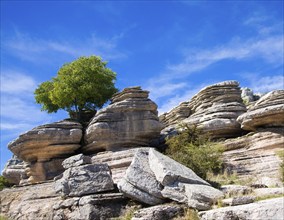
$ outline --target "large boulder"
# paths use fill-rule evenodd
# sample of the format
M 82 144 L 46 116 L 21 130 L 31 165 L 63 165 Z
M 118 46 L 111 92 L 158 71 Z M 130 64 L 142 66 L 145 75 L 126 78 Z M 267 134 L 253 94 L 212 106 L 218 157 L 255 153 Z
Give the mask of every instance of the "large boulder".
M 18 185 L 22 180 L 22 183 L 24 179 L 27 179 L 27 176 L 25 171 L 27 164 L 23 161 L 19 159 L 14 155 L 13 156 L 6 164 L 2 173 L 2 174 L 10 183 Z
M 56 192 L 60 193 L 63 196 L 79 196 L 93 194 L 100 192 L 108 191 L 112 191 L 114 188 L 113 182 L 111 176 L 110 170 L 107 164 L 90 164 L 92 158 L 86 159 L 89 158 L 85 156 L 81 155 L 76 155 L 67 159 L 63 163 L 64 167 L 67 168 L 60 179 L 56 180 L 55 185 Z
M 253 131 L 257 130 L 258 128 L 269 127 L 279 127 L 284 126 L 284 90 L 277 90 L 270 92 L 262 97 L 251 107 L 250 107 L 246 113 L 239 116 L 237 120 L 240 123 L 242 128 L 246 130 Z
M 241 91 L 239 87 L 239 83 L 235 81 L 226 81 L 224 82 L 215 84 L 204 88 L 189 101 L 182 103 L 171 111 L 160 116 L 160 120 L 168 127 L 177 127 L 178 124 L 182 123 L 190 125 L 196 125 L 201 128 L 205 132 L 209 133 L 212 138 L 223 138 L 239 136 L 242 131 L 240 125 L 236 119 L 247 110 L 243 102 L 241 96 Z
M 229 139 L 222 143 L 224 147 L 225 151 L 223 154 L 224 159 L 226 168 L 230 173 L 236 173 L 240 179 L 249 179 L 253 182 L 257 181 L 257 183 L 264 184 L 269 186 L 276 185 L 282 185 L 280 178 L 280 166 L 281 160 L 278 155 L 278 151 L 283 150 L 284 136 L 283 132 L 283 128 L 268 128 L 257 131 L 259 132 L 252 132 L 244 136 L 237 138 Z
M 150 148 L 148 148 L 138 150 L 131 164 L 127 170 L 125 177 L 120 181 L 118 183 L 118 188 L 125 196 L 150 205 L 155 205 L 163 203 L 168 199 L 187 204 L 190 207 L 200 210 L 208 210 L 217 200 L 223 196 L 222 192 L 210 186 L 211 185 L 199 177 L 191 170 L 156 151 Z
M 86 145 L 82 147 L 83 152 L 92 153 L 107 150 L 115 151 L 123 148 L 149 146 L 155 142 L 157 142 L 162 127 L 157 116 L 157 105 L 148 98 L 148 91 L 144 91 L 139 87 L 130 87 L 113 96 L 111 104 L 107 107 L 97 112 L 96 116 L 92 120 L 86 130 L 85 139 Z
M 37 127 L 20 135 L 17 139 L 9 143 L 8 147 L 17 157 L 26 162 L 28 162 L 29 166 L 27 173 L 30 177 L 29 182 L 33 183 L 48 180 L 63 172 L 64 170 L 61 164 L 64 159 L 74 154 L 81 146 L 80 144 L 82 136 L 82 127 L 80 123 L 66 120 L 40 126 Z

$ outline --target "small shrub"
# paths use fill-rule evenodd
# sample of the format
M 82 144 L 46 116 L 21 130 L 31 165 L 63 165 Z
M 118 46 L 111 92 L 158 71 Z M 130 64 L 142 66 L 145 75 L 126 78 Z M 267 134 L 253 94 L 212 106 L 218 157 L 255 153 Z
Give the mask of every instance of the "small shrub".
M 8 182 L 8 181 L 5 177 L 1 176 L 0 177 L 0 191 L 7 187 L 11 187 L 12 185 L 12 184 Z
M 207 179 L 207 173 L 211 172 L 215 173 L 220 171 L 222 167 L 223 162 L 221 158 L 223 151 L 223 147 L 215 143 L 210 141 L 209 137 L 203 134 L 202 131 L 195 126 L 181 125 L 181 132 L 176 136 L 170 138 L 166 141 L 167 147 L 166 154 L 175 160 L 193 170 L 196 174 L 202 178 Z

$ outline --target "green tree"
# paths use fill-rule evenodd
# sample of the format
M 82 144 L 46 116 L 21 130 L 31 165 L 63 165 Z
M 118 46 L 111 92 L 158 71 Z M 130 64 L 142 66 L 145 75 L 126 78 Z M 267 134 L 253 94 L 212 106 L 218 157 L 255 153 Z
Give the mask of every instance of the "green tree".
M 37 103 L 42 105 L 42 110 L 49 113 L 56 112 L 60 109 L 66 110 L 70 113 L 75 111 L 77 114 L 77 119 L 79 119 L 83 111 L 95 111 L 103 106 L 106 101 L 110 99 L 114 93 L 118 91 L 114 84 L 117 75 L 110 69 L 106 67 L 107 63 L 97 56 L 91 56 L 89 57 L 81 57 L 73 62 L 64 64 L 60 69 L 55 77 L 50 81 L 43 82 L 35 91 L 35 99 Z
M 0 175 L 0 192 L 3 188 L 10 187 L 13 185 L 11 184 L 10 184 L 6 178 Z

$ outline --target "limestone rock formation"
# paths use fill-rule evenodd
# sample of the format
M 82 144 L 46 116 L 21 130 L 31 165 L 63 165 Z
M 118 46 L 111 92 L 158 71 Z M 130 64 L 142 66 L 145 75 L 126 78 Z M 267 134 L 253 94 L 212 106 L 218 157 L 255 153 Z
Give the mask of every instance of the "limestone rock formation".
M 261 130 L 257 132 L 252 132 L 244 136 L 238 138 L 226 140 L 223 144 L 225 147 L 225 151 L 223 155 L 225 161 L 226 167 L 230 172 L 236 172 L 238 176 L 242 179 L 252 179 L 252 181 L 258 181 L 258 183 L 269 185 L 283 185 L 279 179 L 280 175 L 279 170 L 281 161 L 277 154 L 278 151 L 283 150 L 284 137 L 283 128 L 269 128 Z M 262 182 L 265 178 L 269 178 L 269 181 Z
M 27 176 L 25 171 L 26 167 L 27 164 L 23 161 L 19 159 L 14 155 L 13 156 L 6 164 L 2 173 L 2 174 L 10 183 L 14 184 L 19 185 L 22 180 L 23 183 L 24 179 L 27 179 Z
M 241 127 L 246 130 L 253 131 L 257 130 L 258 128 L 269 127 L 277 127 L 284 126 L 284 90 L 277 90 L 270 92 L 262 97 L 251 107 L 250 107 L 246 113 L 239 116 L 237 120 L 241 123 Z
M 260 201 L 259 202 L 246 205 L 243 205 L 227 207 L 215 209 L 208 211 L 206 211 L 199 213 L 201 220 L 205 220 L 228 219 L 234 220 L 241 219 L 272 219 L 279 220 L 283 219 L 284 207 L 284 197 L 280 197 L 282 198 L 277 198 Z
M 243 102 L 241 96 L 241 91 L 239 87 L 239 83 L 235 81 L 225 81 L 225 82 L 214 84 L 203 89 L 188 102 L 183 103 L 168 113 L 160 116 L 160 120 L 167 126 L 175 126 L 180 123 L 183 123 L 191 125 L 196 125 L 204 130 L 204 132 L 209 132 L 213 138 L 222 138 L 238 136 L 241 132 L 240 124 L 235 120 L 247 110 Z
M 159 205 L 147 208 L 144 208 L 137 211 L 133 214 L 132 220 L 168 220 L 173 219 L 173 218 L 183 214 L 184 210 L 183 211 L 184 207 L 183 206 L 170 204 L 162 204 L 164 205 Z
M 107 164 L 88 164 L 91 160 L 90 158 L 88 159 L 82 155 L 77 155 L 66 159 L 63 163 L 64 167 L 67 168 L 64 172 L 61 179 L 56 180 L 55 185 L 56 192 L 60 193 L 63 196 L 79 196 L 93 194 L 100 192 L 109 191 L 113 191 L 114 187 L 109 168 Z M 69 163 L 73 161 L 75 163 Z
M 122 148 L 137 147 L 147 146 L 156 140 L 157 142 L 162 127 L 157 116 L 157 105 L 148 98 L 148 91 L 144 91 L 139 87 L 132 87 L 125 89 L 121 92 L 113 96 L 111 104 L 107 107 L 97 112 L 96 116 L 92 120 L 86 130 L 85 139 L 86 145 L 82 147 L 83 152 L 92 153 L 98 152 L 104 150 L 116 151 Z
M 130 148 L 132 149 L 128 149 L 120 151 L 112 152 L 113 151 L 108 151 L 100 152 L 92 157 L 92 163 L 94 164 L 101 163 L 107 163 L 111 171 L 113 182 L 116 184 L 123 178 L 125 174 L 127 169 L 131 163 L 137 150 L 142 148 Z
M 242 88 L 241 89 L 241 96 L 245 103 L 249 105 L 251 104 L 249 103 L 252 103 L 260 99 L 261 95 L 259 94 L 254 94 L 254 92 L 250 89 L 246 87 Z
M 59 174 L 63 171 L 63 167 L 61 165 L 63 159 L 73 154 L 76 150 L 80 148 L 80 143 L 82 136 L 82 127 L 80 123 L 65 120 L 63 121 L 57 122 L 50 124 L 39 126 L 25 133 L 21 134 L 18 138 L 13 141 L 9 143 L 8 148 L 17 156 L 24 161 L 29 163 L 29 169 L 27 173 L 29 177 L 30 175 L 29 182 L 37 182 L 46 180 L 51 179 L 55 176 Z
M 209 209 L 211 205 L 224 195 L 222 192 L 210 186 L 210 184 L 200 178 L 191 170 L 156 151 L 153 149 L 148 149 L 144 149 L 138 150 L 131 164 L 127 170 L 125 177 L 118 183 L 119 190 L 126 196 L 146 204 L 155 205 L 163 203 L 167 199 L 177 201 L 181 203 L 185 203 L 190 207 L 200 210 L 205 210 Z

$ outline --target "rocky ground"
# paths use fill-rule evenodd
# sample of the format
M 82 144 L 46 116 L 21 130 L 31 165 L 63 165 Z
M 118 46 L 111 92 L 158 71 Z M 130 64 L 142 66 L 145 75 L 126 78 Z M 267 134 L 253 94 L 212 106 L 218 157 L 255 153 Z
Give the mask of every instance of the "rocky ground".
M 96 113 L 85 130 L 80 123 L 67 120 L 37 127 L 21 135 L 7 146 L 15 154 L 4 168 L 3 175 L 16 186 L 0 191 L 0 215 L 12 219 L 112 219 L 155 220 L 176 219 L 232 220 L 243 219 L 267 219 L 276 220 L 284 219 L 284 189 L 279 173 L 280 159 L 278 155 L 284 145 L 284 90 L 273 91 L 261 97 L 246 88 L 241 90 L 237 81 L 227 81 L 204 88 L 190 100 L 182 103 L 171 111 L 158 117 L 157 105 L 148 98 L 148 92 L 138 87 L 127 88 L 114 96 L 110 105 Z M 160 153 L 157 149 L 164 147 L 164 139 L 178 133 L 180 123 L 193 124 L 203 128 L 206 133 L 225 147 L 223 156 L 226 172 L 235 174 L 241 185 L 222 185 L 218 190 L 198 176 L 190 169 Z

